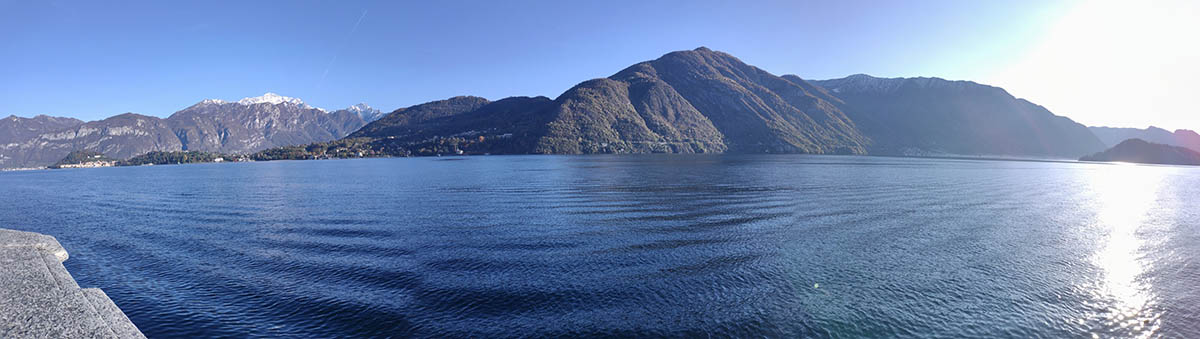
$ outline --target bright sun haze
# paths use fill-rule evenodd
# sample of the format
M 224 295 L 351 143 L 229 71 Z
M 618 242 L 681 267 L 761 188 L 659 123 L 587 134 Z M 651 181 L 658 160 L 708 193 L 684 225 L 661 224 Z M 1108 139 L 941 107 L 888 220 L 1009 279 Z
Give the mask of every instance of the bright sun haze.
M 1019 1 L 992 2 L 936 1 L 767 2 L 755 3 L 712 1 L 677 3 L 626 1 L 567 3 L 551 1 L 477 3 L 323 2 L 299 4 L 287 1 L 147 2 L 114 6 L 100 2 L 32 2 L 0 0 L 0 75 L 0 115 L 61 115 L 93 120 L 129 111 L 163 117 L 207 97 L 229 100 L 271 92 L 301 98 L 317 107 L 338 108 L 361 102 L 386 110 L 470 93 L 493 99 L 517 95 L 557 96 L 580 80 L 607 76 L 634 62 L 652 59 L 666 52 L 705 46 L 732 54 L 772 72 L 796 74 L 807 79 L 839 78 L 859 72 L 884 77 L 933 76 L 995 85 L 1085 124 L 1135 127 L 1200 128 L 1200 117 L 1188 100 L 1196 90 L 1198 44 L 1192 43 L 1198 6 L 1196 1 L 1081 2 Z
M 1029 41 L 1027 51 L 1013 55 L 1014 61 L 1010 66 L 1000 68 L 996 74 L 978 79 L 1007 89 L 1015 95 L 1045 106 L 1057 114 L 1068 116 L 1086 125 L 1142 128 L 1153 125 L 1169 129 L 1200 129 L 1200 112 L 1196 108 L 1193 97 L 1200 89 L 1200 44 L 1196 43 L 1196 35 L 1200 30 L 1200 1 L 1090 1 L 1073 4 L 1037 39 Z

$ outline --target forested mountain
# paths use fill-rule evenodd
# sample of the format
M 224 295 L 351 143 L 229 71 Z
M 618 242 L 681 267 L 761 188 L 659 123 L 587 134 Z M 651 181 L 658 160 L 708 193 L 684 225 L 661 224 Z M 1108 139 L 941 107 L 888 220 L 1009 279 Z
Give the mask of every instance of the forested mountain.
M 1074 158 L 1102 150 L 1106 147 L 1086 127 L 1022 99 L 1015 98 L 1002 89 L 965 81 L 949 81 L 936 78 L 904 78 L 888 79 L 859 75 L 834 80 L 808 81 L 794 75 L 776 76 L 721 52 L 702 48 L 669 53 L 655 60 L 636 64 L 609 77 L 582 82 L 553 99 L 512 102 L 506 110 L 481 109 L 491 104 L 482 98 L 461 97 L 400 109 L 354 133 L 354 137 L 388 138 L 391 148 L 428 148 L 432 138 L 452 138 L 450 149 L 494 153 L 544 153 L 565 154 L 588 153 L 710 152 L 920 155 L 987 155 Z M 499 147 L 478 145 L 468 137 L 508 135 L 516 138 Z
M 460 97 L 398 110 L 364 128 L 351 137 L 368 137 L 407 141 L 415 147 L 431 138 L 459 138 L 465 141 L 460 148 L 487 153 L 542 153 L 565 154 L 600 153 L 701 152 L 863 154 L 869 141 L 836 106 L 811 94 L 804 84 L 798 84 L 744 63 L 728 54 L 699 48 L 695 50 L 669 53 L 658 59 L 634 65 L 608 78 L 585 81 L 568 90 L 556 99 L 515 97 L 493 102 L 478 98 Z M 497 140 L 494 144 L 478 145 L 476 139 Z
M 479 97 L 462 96 L 399 109 L 377 121 L 367 125 L 346 139 L 356 139 L 352 144 L 371 154 L 400 156 L 417 155 L 449 154 L 459 151 L 473 153 L 520 154 L 531 153 L 537 141 L 545 132 L 546 124 L 549 120 L 547 108 L 554 102 L 545 97 L 511 97 L 493 102 Z
M 406 128 L 430 120 L 447 117 L 475 110 L 489 103 L 487 99 L 469 96 L 460 96 L 398 109 L 384 116 L 378 120 L 368 124 L 356 132 L 351 134 L 350 137 L 388 136 L 407 135 Z
M 873 142 L 870 147 L 871 154 L 914 155 L 995 155 L 1074 158 L 1102 150 L 1106 147 L 1084 126 L 1065 117 L 1054 115 L 1043 107 L 1012 96 L 1003 89 L 967 81 L 949 81 L 937 78 L 878 78 L 860 74 L 844 78 L 810 82 L 826 89 L 827 95 L 838 98 L 838 105 Z

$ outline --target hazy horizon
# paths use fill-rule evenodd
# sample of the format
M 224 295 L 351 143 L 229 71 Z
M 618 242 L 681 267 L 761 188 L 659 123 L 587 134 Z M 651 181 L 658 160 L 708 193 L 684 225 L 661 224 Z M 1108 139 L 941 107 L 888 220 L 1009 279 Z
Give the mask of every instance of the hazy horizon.
M 1185 61 L 1200 57 L 1199 48 L 1181 42 L 1196 24 L 1187 22 L 1200 6 L 1182 1 L 1151 4 L 1080 2 L 960 3 L 956 2 L 811 4 L 805 3 L 736 4 L 709 2 L 678 4 L 599 3 L 565 4 L 529 2 L 518 4 L 402 4 L 365 2 L 292 4 L 288 3 L 145 3 L 115 8 L 101 4 L 65 2 L 39 3 L 0 2 L 3 31 L 23 33 L 0 35 L 0 47 L 17 52 L 0 56 L 0 71 L 8 78 L 0 92 L 0 115 L 34 116 L 41 114 L 96 120 L 127 112 L 163 117 L 210 97 L 230 101 L 270 92 L 301 99 L 313 106 L 334 110 L 362 102 L 384 111 L 459 95 L 471 95 L 494 99 L 512 96 L 557 96 L 579 82 L 610 75 L 628 66 L 673 51 L 705 47 L 726 52 L 769 72 L 819 80 L 861 73 L 879 77 L 936 77 L 997 86 L 1085 125 L 1141 128 L 1200 129 L 1200 118 L 1187 103 L 1186 93 L 1195 89 L 1189 78 L 1200 75 L 1200 68 Z

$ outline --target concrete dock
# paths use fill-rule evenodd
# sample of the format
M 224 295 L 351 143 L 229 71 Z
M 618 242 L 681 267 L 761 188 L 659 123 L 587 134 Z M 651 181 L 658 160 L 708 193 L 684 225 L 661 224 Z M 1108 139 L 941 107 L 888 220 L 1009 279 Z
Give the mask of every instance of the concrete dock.
M 0 338 L 146 338 L 102 290 L 95 288 L 81 288 L 62 264 L 68 257 L 67 253 L 54 237 L 37 233 L 0 229 Z

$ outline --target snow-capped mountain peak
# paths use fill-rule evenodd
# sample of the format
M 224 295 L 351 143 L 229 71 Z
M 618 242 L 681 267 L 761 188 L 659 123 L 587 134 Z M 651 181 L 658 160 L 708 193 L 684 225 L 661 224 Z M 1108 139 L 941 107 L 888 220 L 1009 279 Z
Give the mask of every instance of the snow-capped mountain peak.
M 345 109 L 347 111 L 353 112 L 367 122 L 372 122 L 379 119 L 384 115 L 382 111 L 375 109 L 371 107 L 365 103 L 358 103 L 360 104 L 353 105 Z
M 305 105 L 301 99 L 283 96 L 269 92 L 261 96 L 255 97 L 246 97 L 236 102 L 243 105 L 249 105 L 265 103 L 274 104 L 278 104 L 287 103 L 299 105 Z
M 357 112 L 361 112 L 374 110 L 374 109 L 365 103 L 358 103 L 360 104 L 352 105 L 346 109 L 352 111 Z
M 227 103 L 226 101 L 218 99 L 206 99 L 202 101 L 201 100 L 200 104 L 223 104 Z

